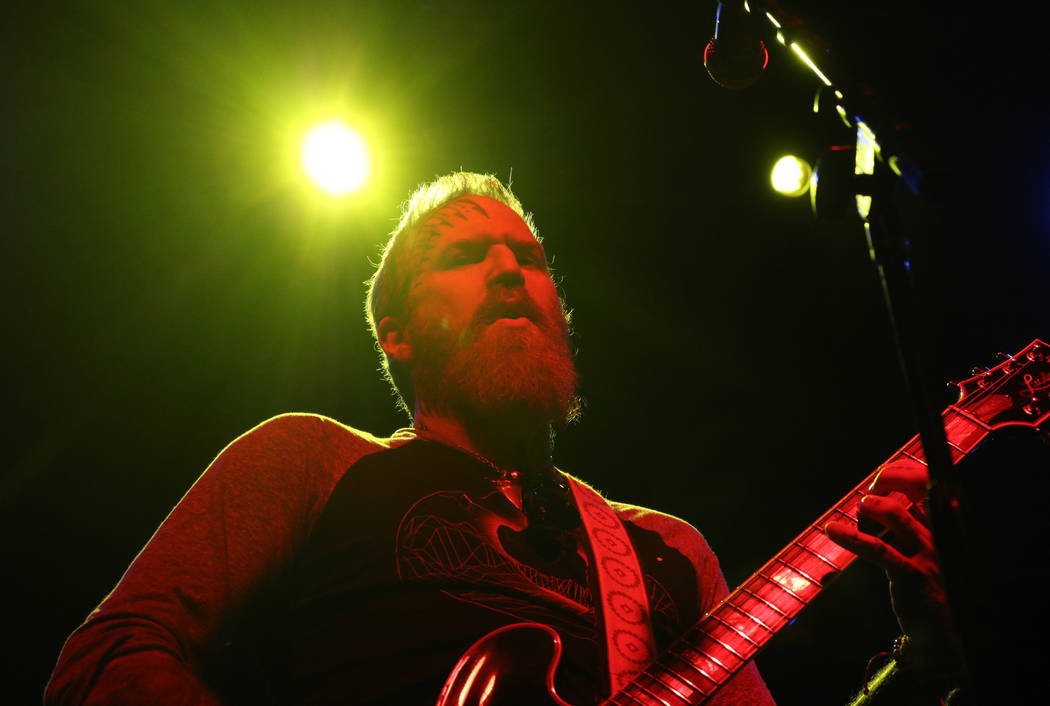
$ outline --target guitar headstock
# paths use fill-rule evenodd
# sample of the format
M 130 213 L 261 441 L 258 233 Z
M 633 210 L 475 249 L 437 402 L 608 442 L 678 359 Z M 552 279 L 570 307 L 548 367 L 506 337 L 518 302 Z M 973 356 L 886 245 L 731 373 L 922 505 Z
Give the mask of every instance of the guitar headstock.
M 953 407 L 993 427 L 1010 425 L 1041 426 L 1050 416 L 1050 346 L 1037 339 L 1013 356 L 1001 354 L 1004 360 L 995 366 L 987 369 L 975 368 L 973 376 L 956 384 L 960 391 L 959 399 Z

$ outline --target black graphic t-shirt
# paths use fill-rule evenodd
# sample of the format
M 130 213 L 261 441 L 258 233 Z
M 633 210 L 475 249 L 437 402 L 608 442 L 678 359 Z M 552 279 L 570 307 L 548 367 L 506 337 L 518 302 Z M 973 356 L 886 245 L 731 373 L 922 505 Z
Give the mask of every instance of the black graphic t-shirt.
M 575 704 L 595 703 L 605 687 L 603 645 L 594 609 L 582 528 L 571 530 L 529 528 L 524 516 L 494 484 L 492 470 L 474 457 L 438 443 L 420 440 L 363 458 L 344 474 L 290 572 L 287 636 L 290 698 L 294 703 L 343 703 L 347 693 L 354 693 L 358 703 L 432 703 L 459 656 L 483 634 L 511 623 L 533 621 L 554 627 L 561 637 L 565 651 L 555 678 L 559 695 Z M 659 648 L 698 619 L 696 576 L 687 558 L 665 545 L 656 533 L 627 523 L 646 579 Z

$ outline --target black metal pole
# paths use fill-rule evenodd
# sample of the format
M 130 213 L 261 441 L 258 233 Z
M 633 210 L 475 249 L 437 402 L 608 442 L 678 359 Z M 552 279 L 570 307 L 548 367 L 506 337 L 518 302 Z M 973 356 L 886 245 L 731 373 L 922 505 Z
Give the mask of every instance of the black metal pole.
M 782 45 L 788 54 L 803 62 L 824 85 L 824 94 L 834 101 L 833 115 L 856 130 L 855 164 L 849 187 L 839 184 L 832 188 L 856 198 L 858 212 L 863 222 L 870 255 L 877 270 L 892 328 L 899 363 L 906 382 L 909 409 L 918 429 L 930 475 L 929 506 L 935 545 L 944 579 L 948 605 L 960 645 L 970 694 L 981 700 L 980 684 L 976 683 L 973 606 L 969 588 L 975 571 L 967 550 L 974 545 L 967 530 L 965 502 L 948 444 L 935 385 L 929 367 L 933 348 L 911 260 L 911 243 L 890 200 L 891 186 L 899 181 L 916 197 L 930 197 L 929 176 L 901 143 L 877 96 L 868 90 L 857 90 L 858 96 L 847 97 L 843 90 L 859 89 L 861 84 L 832 71 L 832 78 L 818 65 L 826 60 L 829 48 L 807 29 L 805 22 L 783 11 L 775 0 L 760 0 L 746 11 L 768 19 L 769 45 Z
M 942 385 L 934 385 L 929 366 L 933 348 L 920 293 L 911 259 L 911 242 L 889 199 L 891 175 L 877 171 L 868 183 L 872 184 L 870 207 L 864 219 L 864 228 L 871 258 L 877 270 L 894 337 L 899 363 L 906 382 L 911 413 L 917 426 L 930 476 L 929 510 L 938 561 L 944 578 L 946 597 L 960 654 L 964 664 L 964 686 L 975 703 L 980 703 L 982 693 L 975 662 L 977 646 L 974 641 L 980 633 L 973 621 L 975 601 L 971 589 L 979 583 L 974 580 L 968 547 L 974 546 L 967 527 L 962 489 L 953 470 L 953 462 L 937 398 Z

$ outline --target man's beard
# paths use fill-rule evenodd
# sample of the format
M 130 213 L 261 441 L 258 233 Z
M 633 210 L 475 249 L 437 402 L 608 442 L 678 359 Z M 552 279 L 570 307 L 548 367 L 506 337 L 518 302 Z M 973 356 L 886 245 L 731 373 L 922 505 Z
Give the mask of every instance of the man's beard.
M 495 317 L 500 305 L 498 297 L 481 305 L 468 329 L 458 333 L 446 330 L 439 321 L 423 322 L 416 326 L 413 349 L 418 354 L 413 374 L 416 396 L 426 405 L 438 410 L 467 415 L 482 420 L 505 421 L 562 426 L 576 419 L 580 410 L 580 401 L 577 395 L 578 379 L 570 348 L 567 320 L 560 310 L 555 320 L 528 298 L 523 306 L 531 323 L 519 324 L 500 323 Z

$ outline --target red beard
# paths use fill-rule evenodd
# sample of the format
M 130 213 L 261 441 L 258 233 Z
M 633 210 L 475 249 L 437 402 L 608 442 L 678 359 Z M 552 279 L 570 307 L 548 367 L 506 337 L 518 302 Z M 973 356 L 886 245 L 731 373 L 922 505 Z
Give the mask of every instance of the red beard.
M 470 326 L 460 333 L 444 330 L 438 322 L 426 322 L 415 327 L 414 346 L 417 356 L 414 374 L 416 396 L 429 406 L 475 416 L 515 419 L 524 422 L 563 425 L 573 421 L 579 413 L 578 378 L 570 349 L 567 321 L 560 310 L 554 322 L 530 300 L 524 307 L 529 321 L 499 319 L 500 301 L 495 299 L 482 305 Z

